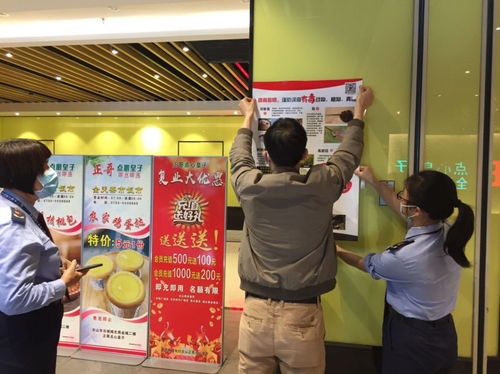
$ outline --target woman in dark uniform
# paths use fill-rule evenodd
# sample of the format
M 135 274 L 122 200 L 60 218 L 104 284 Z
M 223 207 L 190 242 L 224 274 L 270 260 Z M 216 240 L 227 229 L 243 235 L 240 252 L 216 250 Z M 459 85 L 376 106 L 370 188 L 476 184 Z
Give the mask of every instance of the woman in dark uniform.
M 63 312 L 61 298 L 66 294 L 66 288 L 79 280 L 82 274 L 76 271 L 76 260 L 70 263 L 61 259 L 58 249 L 51 240 L 50 233 L 41 214 L 34 208 L 34 204 L 38 199 L 52 195 L 57 189 L 57 173 L 47 165 L 51 153 L 48 148 L 38 141 L 29 139 L 13 139 L 0 142 L 0 316 L 0 374 L 55 374 L 56 355 Z M 66 269 L 62 275 L 60 269 L 63 261 Z
M 407 220 L 409 229 L 403 241 L 389 247 L 382 253 L 372 253 L 362 257 L 337 246 L 338 255 L 347 263 L 371 274 L 373 278 L 387 280 L 386 308 L 383 327 L 383 374 L 435 374 L 448 373 L 457 358 L 457 336 L 451 313 L 455 307 L 461 269 L 471 266 L 464 253 L 465 245 L 472 235 L 474 224 L 474 216 L 471 208 L 458 199 L 456 187 L 452 179 L 439 171 L 427 170 L 414 174 L 406 179 L 404 190 L 396 194 L 385 184 L 378 181 L 368 167 L 362 166 L 356 174 L 368 182 L 376 189 L 391 208 Z M 458 208 L 458 215 L 453 225 L 446 221 L 453 213 Z

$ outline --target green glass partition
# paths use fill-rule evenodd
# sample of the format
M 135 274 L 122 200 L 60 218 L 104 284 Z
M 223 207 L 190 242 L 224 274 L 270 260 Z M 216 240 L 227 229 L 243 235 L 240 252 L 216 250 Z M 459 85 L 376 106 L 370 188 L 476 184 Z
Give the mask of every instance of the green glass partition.
M 429 1 L 429 15 L 427 71 L 424 81 L 426 88 L 424 122 L 424 167 L 438 170 L 448 175 L 455 181 L 460 199 L 471 206 L 476 211 L 476 195 L 478 139 L 478 133 L 480 121 L 480 100 L 482 9 L 482 1 L 454 0 Z M 453 314 L 458 334 L 459 356 L 471 357 L 473 324 L 473 304 L 474 268 L 463 269 L 456 308 Z M 473 262 L 475 242 L 474 236 L 469 242 L 466 248 L 467 257 Z
M 488 355 L 490 358 L 488 364 L 488 373 L 494 373 L 500 366 L 499 338 L 500 332 L 499 318 L 500 312 L 500 231 L 498 228 L 500 227 L 500 6 L 497 6 L 494 25 L 495 29 L 495 35 L 493 49 L 493 90 L 491 99 L 493 136 L 492 147 L 493 170 L 492 181 L 490 188 L 491 196 L 489 218 L 488 265 L 487 269 L 488 275 L 488 298 L 487 303 L 488 307 L 487 334 Z

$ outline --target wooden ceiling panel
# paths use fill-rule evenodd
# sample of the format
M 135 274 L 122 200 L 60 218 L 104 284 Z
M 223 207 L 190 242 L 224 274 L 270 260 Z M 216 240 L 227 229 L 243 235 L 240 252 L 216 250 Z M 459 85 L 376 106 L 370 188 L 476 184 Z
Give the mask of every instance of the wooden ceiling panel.
M 88 102 L 123 101 L 219 101 L 239 99 L 248 94 L 248 79 L 243 76 L 234 63 L 245 61 L 225 62 L 209 62 L 191 45 L 184 43 L 143 43 L 141 44 L 84 45 L 46 47 L 0 48 L 0 102 L 65 102 L 84 101 Z M 189 46 L 189 51 L 182 50 L 184 46 Z
M 61 101 L 74 101 L 78 102 L 95 101 L 104 101 L 102 97 L 90 94 L 86 92 L 70 86 L 62 84 L 58 81 L 46 78 L 17 68 L 12 66 L 6 65 L 0 63 L 0 83 L 4 83 L 16 87 L 20 88 L 52 98 L 47 100 L 48 102 Z

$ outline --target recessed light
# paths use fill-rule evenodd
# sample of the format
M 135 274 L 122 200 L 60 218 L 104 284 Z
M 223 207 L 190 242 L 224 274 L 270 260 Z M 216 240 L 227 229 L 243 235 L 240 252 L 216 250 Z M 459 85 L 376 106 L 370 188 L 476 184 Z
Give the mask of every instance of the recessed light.
M 500 27 L 497 27 L 496 30 L 499 31 L 500 31 Z
M 16 112 L 15 115 L 18 116 L 21 114 L 18 112 Z
M 190 49 L 186 46 L 185 46 L 181 49 L 185 52 L 188 52 Z
M 238 115 L 238 111 L 234 111 L 233 113 L 234 115 Z
M 103 114 L 100 112 L 96 113 L 100 116 Z
M 203 78 L 207 78 L 209 76 L 205 73 L 203 73 L 202 76 Z
M 62 113 L 59 112 L 57 112 L 56 115 L 58 116 Z
M 62 80 L 62 77 L 58 76 L 56 76 L 55 79 L 59 81 Z
M 159 74 L 155 74 L 154 77 L 156 79 L 160 79 L 160 75 Z
M 114 49 L 112 49 L 111 52 L 113 55 L 116 55 L 120 52 L 118 50 Z
M 190 115 L 191 115 L 191 112 L 188 112 L 185 114 Z
M 8 51 L 5 55 L 6 57 L 11 58 L 13 57 L 13 54 L 9 52 Z
M 465 74 L 469 74 L 470 72 L 471 71 L 467 70 L 466 69 Z

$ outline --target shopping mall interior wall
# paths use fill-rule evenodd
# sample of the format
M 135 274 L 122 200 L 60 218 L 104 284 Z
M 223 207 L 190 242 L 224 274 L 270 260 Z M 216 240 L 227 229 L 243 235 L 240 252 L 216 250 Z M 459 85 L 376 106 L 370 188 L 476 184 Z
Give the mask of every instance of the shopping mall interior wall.
M 22 137 L 40 139 L 53 139 L 55 143 L 55 154 L 101 154 L 124 155 L 128 154 L 147 155 L 177 155 L 178 149 L 178 141 L 200 141 L 194 150 L 192 143 L 184 151 L 183 155 L 198 155 L 221 156 L 220 145 L 215 147 L 213 143 L 202 143 L 208 141 L 222 141 L 224 145 L 224 155 L 228 156 L 233 139 L 241 123 L 242 118 L 238 116 L 197 117 L 193 116 L 185 117 L 20 117 L 0 119 L 0 138 Z M 239 206 L 231 187 L 228 187 L 228 206 Z
M 363 163 L 371 165 L 379 179 L 395 180 L 397 190 L 402 189 L 402 183 L 407 172 L 411 79 L 413 2 L 396 0 L 376 1 L 371 0 L 341 1 L 301 0 L 256 0 L 254 19 L 254 81 L 309 80 L 360 78 L 376 92 L 376 103 L 367 111 Z M 322 298 L 327 330 L 326 340 L 333 342 L 380 345 L 385 286 L 384 281 L 376 281 L 366 274 L 340 263 L 338 267 L 337 288 Z M 378 206 L 378 195 L 367 185 L 360 193 L 359 226 L 359 240 L 355 242 L 345 242 L 340 244 L 363 255 L 373 251 L 380 251 L 404 238 L 405 223 L 386 207 Z

